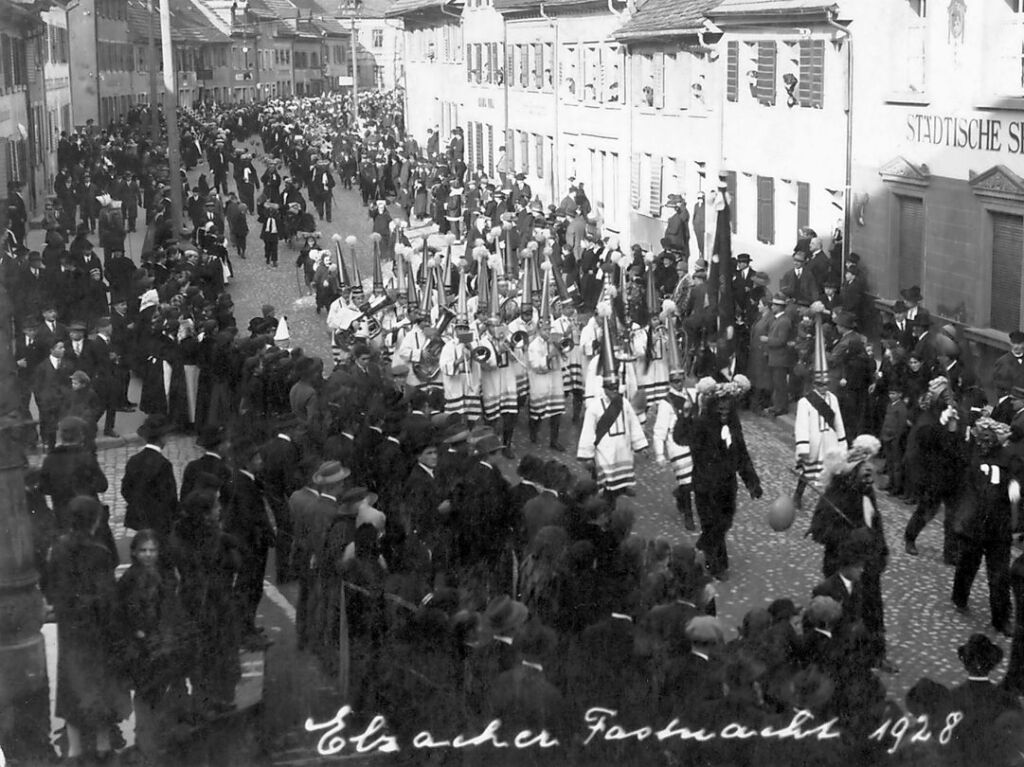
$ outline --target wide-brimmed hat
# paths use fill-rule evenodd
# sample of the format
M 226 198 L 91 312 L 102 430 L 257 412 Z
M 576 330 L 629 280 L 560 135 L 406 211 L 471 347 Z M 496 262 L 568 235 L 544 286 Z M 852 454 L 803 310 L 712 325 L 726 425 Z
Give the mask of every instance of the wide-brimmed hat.
M 852 330 L 856 330 L 858 326 L 858 322 L 856 317 L 852 312 L 846 311 L 838 311 L 834 317 L 834 325 L 848 328 Z
M 683 197 L 679 194 L 672 193 L 674 194 L 669 194 L 664 204 L 666 207 L 670 207 L 679 205 L 684 202 Z
M 958 649 L 958 657 L 970 674 L 986 675 L 1000 664 L 1004 655 L 1002 648 L 994 644 L 985 634 L 975 633 L 969 638 L 967 642 Z
M 170 432 L 173 428 L 166 416 L 159 414 L 153 414 L 148 416 L 141 426 L 137 430 L 138 436 L 147 441 L 161 437 Z
M 378 495 L 367 488 L 361 486 L 349 489 L 339 498 L 339 502 L 343 504 L 359 504 L 365 501 L 370 506 L 374 506 L 378 499 Z
M 197 446 L 206 449 L 211 449 L 221 444 L 226 438 L 226 430 L 223 426 L 217 425 L 208 425 L 202 429 L 195 441 Z
M 318 486 L 324 486 L 342 482 L 350 476 L 351 472 L 348 468 L 344 467 L 339 461 L 327 461 L 322 463 L 313 476 L 312 483 Z
M 915 285 L 901 291 L 900 294 L 907 302 L 917 303 L 921 302 L 923 298 L 920 287 Z
M 484 437 L 476 443 L 475 448 L 476 452 L 481 455 L 490 455 L 503 449 L 503 444 L 496 435 L 492 434 Z
M 495 635 L 506 635 L 515 631 L 525 624 L 529 616 L 529 611 L 525 604 L 514 600 L 509 595 L 502 595 L 491 600 L 483 614 L 485 625 Z

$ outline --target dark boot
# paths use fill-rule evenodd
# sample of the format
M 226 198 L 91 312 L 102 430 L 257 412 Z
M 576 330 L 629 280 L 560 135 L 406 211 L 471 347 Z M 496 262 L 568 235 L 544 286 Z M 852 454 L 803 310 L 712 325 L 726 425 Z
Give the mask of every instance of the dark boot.
M 564 447 L 559 441 L 561 415 L 557 415 L 550 418 L 550 438 L 549 447 L 553 450 L 562 453 L 566 451 Z
M 572 391 L 572 423 L 577 424 L 579 423 L 583 405 L 583 392 L 577 391 Z
M 528 432 L 530 441 L 532 444 L 536 444 L 538 439 L 539 425 L 540 423 L 539 419 L 530 418 L 528 422 Z
M 686 530 L 691 532 L 696 531 L 696 526 L 693 514 L 691 494 L 688 487 L 677 487 L 674 493 L 676 500 L 677 509 L 683 517 L 684 526 Z
M 802 499 L 808 483 L 802 476 L 798 480 L 797 486 L 794 492 L 793 499 L 794 506 L 798 510 L 802 509 Z
M 503 429 L 502 438 L 502 442 L 504 446 L 503 454 L 506 458 L 513 459 L 516 457 L 512 447 L 516 418 L 516 414 L 504 414 L 502 417 L 502 425 Z

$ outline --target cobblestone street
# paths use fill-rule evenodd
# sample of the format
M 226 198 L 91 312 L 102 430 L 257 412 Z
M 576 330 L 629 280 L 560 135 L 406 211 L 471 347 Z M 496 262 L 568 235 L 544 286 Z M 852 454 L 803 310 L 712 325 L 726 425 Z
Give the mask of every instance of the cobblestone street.
M 923 674 L 948 685 L 963 677 L 955 651 L 971 632 L 986 632 L 1009 653 L 1009 641 L 988 629 L 987 587 L 983 576 L 976 581 L 969 616 L 958 615 L 949 601 L 953 570 L 941 564 L 941 522 L 932 522 L 919 539 L 920 557 L 910 557 L 903 552 L 902 532 L 912 508 L 879 494 L 891 553 L 890 565 L 883 578 L 890 659 L 901 668 L 899 674 L 885 678 L 892 692 L 901 697 Z M 792 492 L 795 482 L 789 470 L 793 461 L 791 420 L 770 420 L 747 413 L 743 419 L 746 439 L 764 488 L 764 498 L 753 502 L 741 487 L 736 523 L 729 537 L 732 580 L 718 584 L 720 616 L 731 629 L 738 627 L 745 612 L 784 595 L 803 605 L 820 577 L 821 548 L 805 537 L 814 497 L 809 493 L 793 527 L 784 533 L 773 532 L 764 517 L 778 495 Z M 279 316 L 287 316 L 293 345 L 329 360 L 330 352 L 324 316 L 317 316 L 311 307 L 298 305 L 293 251 L 283 244 L 280 268 L 265 267 L 257 226 L 250 226 L 249 259 L 233 258 L 236 274 L 230 286 L 239 327 L 243 329 L 264 303 L 273 303 Z M 263 621 L 278 641 L 267 662 L 275 671 L 268 676 L 266 694 L 275 697 L 274 710 L 291 712 L 292 721 L 279 724 L 298 728 L 309 711 L 308 690 L 302 681 L 311 679 L 308 667 L 293 651 L 294 594 L 290 588 L 279 592 L 268 583 L 263 605 Z M 636 532 L 644 536 L 694 542 L 697 534 L 686 532 L 673 504 L 671 469 L 657 466 L 648 455 L 637 459 L 637 497 L 624 500 L 636 509 Z M 321 222 L 322 242 L 329 243 L 333 232 L 358 235 L 362 275 L 370 275 L 369 221 L 356 193 L 338 188 L 335 193 L 334 223 Z M 127 538 L 123 524 L 124 506 L 119 490 L 125 462 L 139 447 L 130 439 L 102 443 L 99 458 L 111 484 L 105 500 L 110 506 L 123 562 L 127 561 Z M 564 440 L 569 449 L 565 456 L 557 456 L 544 447 L 528 445 L 524 417 L 517 428 L 516 450 L 520 456 L 531 448 L 545 457 L 560 457 L 578 470 L 573 454 L 578 431 L 566 418 Z M 180 478 L 184 465 L 200 452 L 189 437 L 174 436 L 165 449 Z M 120 416 L 117 429 L 124 435 L 132 433 L 141 416 Z M 514 475 L 514 463 L 499 457 L 500 464 L 510 477 Z M 141 232 L 132 244 L 136 255 L 141 245 Z

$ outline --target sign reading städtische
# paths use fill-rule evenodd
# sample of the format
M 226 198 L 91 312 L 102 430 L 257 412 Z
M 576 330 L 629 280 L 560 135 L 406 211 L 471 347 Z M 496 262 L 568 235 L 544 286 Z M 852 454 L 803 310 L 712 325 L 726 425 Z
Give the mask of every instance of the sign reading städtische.
M 993 118 L 932 115 L 915 113 L 907 115 L 906 122 L 907 139 L 914 143 L 993 152 L 1008 152 L 1012 154 L 1024 154 L 1024 120 L 1012 121 Z

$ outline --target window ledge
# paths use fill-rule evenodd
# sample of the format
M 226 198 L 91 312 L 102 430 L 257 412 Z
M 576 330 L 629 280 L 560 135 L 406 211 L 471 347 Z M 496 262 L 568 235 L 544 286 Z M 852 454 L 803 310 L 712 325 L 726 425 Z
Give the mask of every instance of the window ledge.
M 995 110 L 1018 111 L 1024 111 L 1024 95 L 1018 95 L 1014 96 L 1006 95 L 992 95 L 974 104 L 974 107 L 979 110 Z
M 913 92 L 892 92 L 884 96 L 884 102 L 891 104 L 899 104 L 923 106 L 929 105 L 931 101 L 930 97 L 926 94 Z

